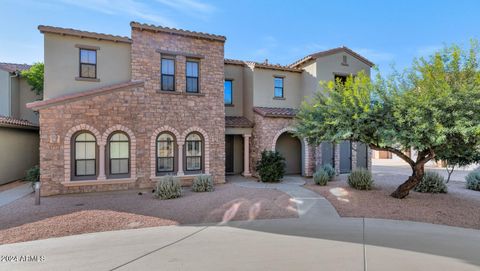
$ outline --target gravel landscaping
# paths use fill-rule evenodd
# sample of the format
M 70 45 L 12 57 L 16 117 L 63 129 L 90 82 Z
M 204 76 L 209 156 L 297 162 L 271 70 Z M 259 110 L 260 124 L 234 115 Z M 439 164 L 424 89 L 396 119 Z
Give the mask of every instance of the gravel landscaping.
M 20 242 L 77 234 L 104 231 L 180 224 L 219 223 L 235 220 L 248 220 L 298 217 L 295 204 L 290 201 L 290 197 L 286 194 L 277 190 L 255 189 L 239 187 L 232 184 L 216 185 L 214 192 L 195 193 L 186 188 L 181 198 L 168 200 L 158 200 L 153 198 L 151 191 L 133 191 L 125 191 L 83 194 L 62 195 L 42 198 L 40 206 L 35 206 L 33 194 L 13 202 L 0 208 L 0 244 Z
M 372 174 L 375 181 L 373 190 L 367 191 L 360 191 L 349 187 L 346 182 L 346 176 L 340 176 L 326 186 L 320 186 L 316 185 L 311 182 L 305 185 L 305 187 L 318 193 L 327 198 L 333 205 L 341 216 L 348 217 L 362 217 L 417 221 L 476 229 L 480 229 L 480 192 L 467 190 L 464 182 L 457 182 L 451 181 L 448 185 L 448 194 L 424 194 L 411 191 L 408 197 L 404 199 L 396 199 L 390 196 L 390 193 L 394 191 L 396 187 L 406 180 L 406 176 L 383 173 Z

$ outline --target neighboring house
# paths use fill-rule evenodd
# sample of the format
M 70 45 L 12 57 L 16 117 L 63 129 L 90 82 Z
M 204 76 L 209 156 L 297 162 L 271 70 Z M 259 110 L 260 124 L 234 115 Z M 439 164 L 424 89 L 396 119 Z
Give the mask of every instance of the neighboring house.
M 30 109 L 26 108 L 26 104 L 42 98 L 31 91 L 31 86 L 20 76 L 20 72 L 29 68 L 31 66 L 24 64 L 0 63 L 0 184 L 2 184 L 21 179 L 25 176 L 25 171 L 39 162 L 39 149 L 38 116 L 35 112 Z
M 40 144 L 42 195 L 148 187 L 161 176 L 170 174 L 178 176 L 187 184 L 198 174 L 211 174 L 216 183 L 224 183 L 226 174 L 241 174 L 248 176 L 255 174 L 255 164 L 263 150 L 277 150 L 286 156 L 286 173 L 311 176 L 316 167 L 326 163 L 333 163 L 338 173 L 346 173 L 357 167 L 371 167 L 371 152 L 366 146 L 352 142 L 343 142 L 335 146 L 330 143 L 313 146 L 292 136 L 295 115 L 302 101 L 321 89 L 318 81 L 340 79 L 363 70 L 369 75 L 373 63 L 345 47 L 338 48 L 310 55 L 288 66 L 224 59 L 224 36 L 168 28 L 131 22 L 131 38 L 49 26 L 39 26 L 40 32 L 44 34 L 45 70 L 44 100 L 28 104 L 29 108 L 39 110 L 41 138 Z

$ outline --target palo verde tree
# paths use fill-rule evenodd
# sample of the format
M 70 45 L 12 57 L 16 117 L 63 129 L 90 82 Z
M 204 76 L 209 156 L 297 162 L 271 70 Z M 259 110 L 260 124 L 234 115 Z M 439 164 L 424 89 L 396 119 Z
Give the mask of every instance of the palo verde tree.
M 466 157 L 470 162 L 478 158 L 480 143 L 480 78 L 477 61 L 478 55 L 478 47 L 476 42 L 472 42 L 470 50 L 466 51 L 457 46 L 448 47 L 429 57 L 415 60 L 411 68 L 402 74 L 396 73 L 385 79 L 379 74 L 372 80 L 363 71 L 354 77 L 349 77 L 344 84 L 340 81 L 323 83 L 324 91 L 319 93 L 308 103 L 303 104 L 297 117 L 297 135 L 307 138 L 310 143 L 318 144 L 324 141 L 338 142 L 342 140 L 351 140 L 365 143 L 372 149 L 392 152 L 409 164 L 413 174 L 390 195 L 396 198 L 404 198 L 421 180 L 424 174 L 424 165 L 432 159 L 453 160 L 458 161 L 458 157 Z M 418 154 L 414 160 L 401 151 L 410 148 L 417 150 Z

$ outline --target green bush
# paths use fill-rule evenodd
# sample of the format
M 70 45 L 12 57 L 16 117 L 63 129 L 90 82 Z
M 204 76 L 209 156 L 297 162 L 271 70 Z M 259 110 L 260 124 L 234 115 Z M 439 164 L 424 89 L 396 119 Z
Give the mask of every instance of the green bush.
M 328 181 L 330 181 L 331 177 L 330 177 L 328 172 L 322 169 L 317 171 L 316 171 L 313 176 L 313 181 L 314 179 L 315 184 L 323 186 L 327 185 Z
M 447 193 L 447 186 L 446 186 L 444 177 L 437 173 L 438 172 L 434 172 L 426 171 L 421 181 L 414 189 L 414 191 L 422 193 Z
M 324 164 L 326 165 L 322 165 L 321 169 L 327 172 L 330 178 L 330 181 L 335 175 L 335 170 L 331 164 Z
M 214 191 L 214 186 L 213 179 L 211 175 L 198 175 L 200 176 L 196 176 L 193 182 L 192 187 L 192 191 L 197 192 L 210 192 Z
M 365 169 L 361 168 L 362 169 L 357 169 L 351 172 L 347 180 L 349 186 L 358 190 L 370 190 L 372 187 L 374 182 L 372 176 L 371 172 Z
M 26 175 L 25 180 L 29 182 L 31 182 L 32 187 L 34 187 L 35 183 L 40 181 L 40 169 L 38 165 L 35 165 L 35 166 L 31 168 L 26 171 Z
M 466 188 L 472 190 L 480 191 L 480 171 L 472 171 L 467 175 L 465 179 L 466 181 Z
M 163 200 L 167 199 L 171 199 L 180 197 L 182 192 L 180 180 L 176 177 L 170 176 L 163 176 L 157 181 L 154 196 Z
M 264 150 L 261 155 L 261 159 L 257 162 L 256 166 L 256 170 L 258 173 L 262 182 L 279 182 L 283 177 L 285 173 L 285 159 L 279 152 L 275 151 L 268 151 Z

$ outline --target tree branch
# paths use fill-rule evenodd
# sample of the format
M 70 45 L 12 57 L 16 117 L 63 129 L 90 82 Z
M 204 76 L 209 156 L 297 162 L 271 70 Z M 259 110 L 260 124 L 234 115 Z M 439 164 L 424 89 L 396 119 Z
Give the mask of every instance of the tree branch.
M 409 157 L 406 155 L 400 150 L 390 147 L 381 147 L 372 143 L 370 143 L 369 146 L 371 149 L 383 151 L 388 151 L 394 153 L 406 162 L 413 168 L 415 166 L 415 162 Z

